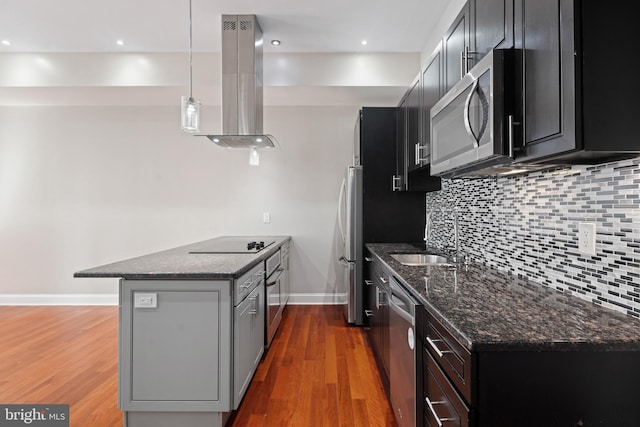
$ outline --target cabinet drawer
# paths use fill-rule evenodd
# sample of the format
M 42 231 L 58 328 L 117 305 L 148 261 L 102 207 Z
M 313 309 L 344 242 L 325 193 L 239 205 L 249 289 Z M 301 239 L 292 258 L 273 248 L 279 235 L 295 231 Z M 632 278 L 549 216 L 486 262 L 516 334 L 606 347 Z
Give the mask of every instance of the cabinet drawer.
M 286 243 L 284 243 L 281 247 L 281 255 L 283 258 L 288 255 L 289 255 L 290 251 L 290 246 L 288 242 Z
M 385 288 L 388 287 L 388 280 L 387 275 L 384 271 L 382 267 L 376 262 L 372 262 L 371 275 L 373 277 L 369 278 L 376 284 L 382 284 Z
M 471 413 L 464 401 L 457 393 L 429 352 L 425 350 L 424 355 L 424 391 L 423 396 L 425 425 L 429 427 L 437 427 L 445 425 L 448 427 L 468 427 L 472 421 L 470 419 Z
M 424 310 L 425 323 L 423 342 L 426 349 L 440 365 L 449 378 L 469 403 L 471 400 L 471 367 L 472 362 L 471 353 L 458 342 L 428 311 Z
M 264 280 L 264 263 L 260 262 L 250 270 L 234 281 L 234 306 L 236 306 L 260 283 Z

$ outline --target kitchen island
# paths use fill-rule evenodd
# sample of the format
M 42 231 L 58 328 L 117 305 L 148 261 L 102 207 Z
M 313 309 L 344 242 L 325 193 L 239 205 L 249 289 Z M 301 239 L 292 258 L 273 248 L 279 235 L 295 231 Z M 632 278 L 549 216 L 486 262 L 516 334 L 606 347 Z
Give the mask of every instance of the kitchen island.
M 124 411 L 124 425 L 129 427 L 164 426 L 208 427 L 224 426 L 233 410 L 237 409 L 264 351 L 267 316 L 266 271 L 279 266 L 281 253 L 288 253 L 290 236 L 231 236 L 217 238 L 77 272 L 74 277 L 121 277 L 119 295 L 119 407 Z M 270 266 L 267 260 L 278 260 L 278 266 Z
M 400 244 L 367 244 L 370 270 L 389 282 L 395 278 L 409 292 L 417 304 L 415 323 L 417 342 L 415 354 L 417 367 L 416 402 L 418 425 L 438 425 L 444 419 L 450 419 L 447 425 L 474 426 L 640 426 L 637 404 L 640 396 L 640 320 L 596 305 L 574 296 L 480 264 L 415 266 L 404 265 L 393 258 L 392 254 L 420 252 L 416 246 Z M 388 300 L 378 295 L 381 307 Z M 384 314 L 373 309 L 373 316 Z

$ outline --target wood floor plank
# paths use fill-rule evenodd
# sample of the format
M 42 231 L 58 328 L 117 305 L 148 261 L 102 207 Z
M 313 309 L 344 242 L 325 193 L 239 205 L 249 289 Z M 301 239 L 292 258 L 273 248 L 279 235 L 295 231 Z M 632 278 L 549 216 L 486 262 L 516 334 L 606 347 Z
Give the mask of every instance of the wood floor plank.
M 339 306 L 290 306 L 285 310 L 282 322 L 275 338 L 260 364 L 232 425 L 257 427 L 278 426 L 396 426 L 389 404 L 384 393 L 371 351 L 360 328 L 346 326 Z M 0 402 L 8 404 L 70 404 L 70 427 L 122 427 L 122 413 L 117 407 L 118 307 L 14 307 L 0 306 L 0 334 L 3 344 L 0 348 Z
M 1 306 L 0 311 L 0 335 L 4 343 L 0 350 L 0 402 L 8 404 L 70 404 L 70 427 L 99 426 L 122 427 L 122 413 L 117 407 L 117 353 L 118 307 L 11 307 Z

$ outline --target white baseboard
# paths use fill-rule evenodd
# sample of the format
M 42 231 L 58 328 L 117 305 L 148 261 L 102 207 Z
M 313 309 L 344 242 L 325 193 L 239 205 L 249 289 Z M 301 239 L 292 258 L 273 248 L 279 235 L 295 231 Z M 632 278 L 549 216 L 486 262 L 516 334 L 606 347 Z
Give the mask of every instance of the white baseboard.
M 287 304 L 296 305 L 327 305 L 346 304 L 346 294 L 312 293 L 292 293 Z
M 14 306 L 23 305 L 76 305 L 81 306 L 85 305 L 89 306 L 93 305 L 106 306 L 113 305 L 118 306 L 118 294 L 0 294 L 0 305 L 16 305 Z

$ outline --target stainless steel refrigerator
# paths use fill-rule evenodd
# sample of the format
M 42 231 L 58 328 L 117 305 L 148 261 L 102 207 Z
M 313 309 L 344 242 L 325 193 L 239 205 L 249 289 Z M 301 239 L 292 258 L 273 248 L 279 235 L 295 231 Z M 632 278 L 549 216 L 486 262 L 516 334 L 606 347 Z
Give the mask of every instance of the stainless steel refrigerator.
M 344 315 L 348 323 L 362 324 L 364 311 L 364 295 L 358 289 L 363 280 L 363 267 L 362 263 L 363 243 L 363 236 L 362 232 L 363 224 L 363 170 L 361 166 L 348 166 L 340 191 L 338 214 L 338 224 L 342 241 L 342 251 L 339 260 L 343 268 L 343 291 L 346 295 L 347 301 L 344 307 Z
M 370 310 L 375 301 L 369 301 L 364 282 L 364 245 L 368 243 L 411 243 L 424 244 L 423 240 L 426 217 L 426 203 L 425 192 L 392 191 L 392 177 L 396 172 L 396 155 L 407 155 L 403 149 L 402 154 L 396 154 L 396 109 L 389 107 L 363 107 L 357 120 L 354 151 L 354 166 L 347 167 L 339 200 L 339 226 L 342 239 L 342 250 L 338 257 L 343 268 L 344 280 L 344 287 L 342 292 L 346 293 L 345 318 L 348 323 L 358 325 L 367 325 L 365 310 Z

